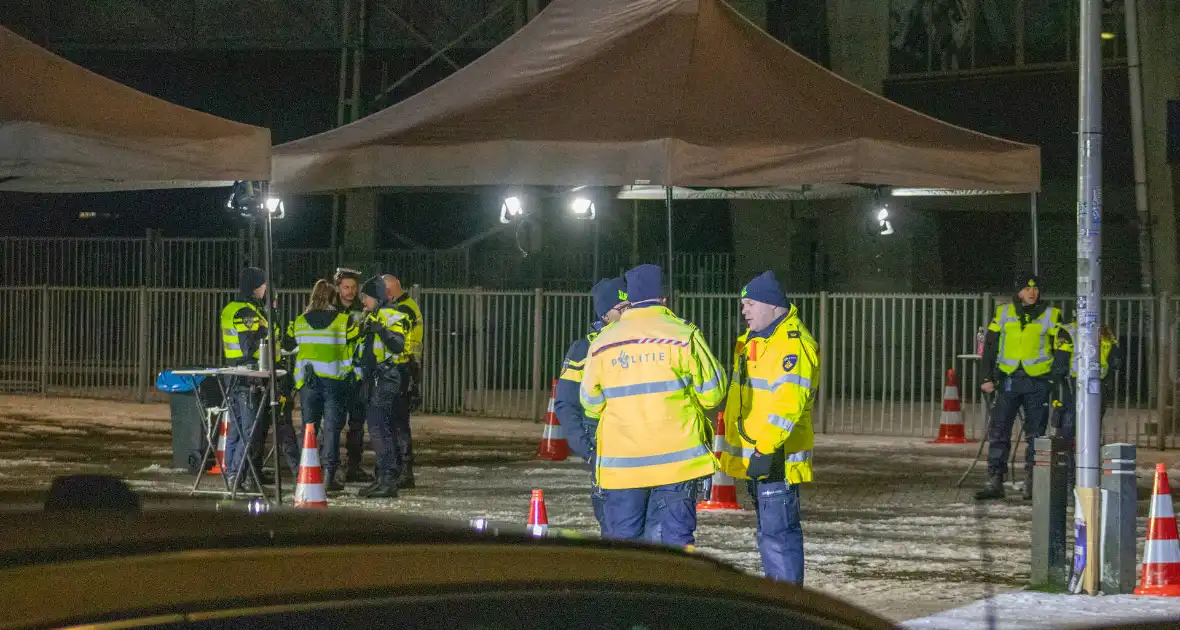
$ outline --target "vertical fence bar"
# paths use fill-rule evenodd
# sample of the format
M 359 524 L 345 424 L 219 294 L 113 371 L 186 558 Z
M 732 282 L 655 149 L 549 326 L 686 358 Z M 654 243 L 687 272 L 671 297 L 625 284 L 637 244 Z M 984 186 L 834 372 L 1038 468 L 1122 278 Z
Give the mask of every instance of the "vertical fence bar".
M 831 355 L 828 349 L 829 331 L 828 293 L 821 291 L 819 295 L 819 358 L 821 366 L 819 383 L 817 389 L 817 411 L 822 433 L 827 434 L 829 430 L 828 419 L 829 421 L 828 407 L 826 398 L 829 390 L 828 382 L 832 373 L 831 367 L 828 360 Z M 828 378 L 823 377 L 826 371 Z
M 1173 420 L 1169 403 L 1173 393 L 1172 375 L 1171 371 L 1172 363 L 1174 331 L 1169 310 L 1170 303 L 1168 291 L 1161 291 L 1159 298 L 1159 308 L 1157 348 L 1157 417 L 1156 429 L 1158 446 L 1161 451 L 1166 449 L 1166 435 L 1171 432 Z
M 542 408 L 542 376 L 543 312 L 544 294 L 542 289 L 536 288 L 533 293 L 533 308 L 532 329 L 533 333 L 532 344 L 532 373 L 531 377 L 533 394 L 532 407 L 530 411 L 530 416 L 537 414 L 538 410 Z
M 43 395 L 48 393 L 49 377 L 50 345 L 49 325 L 50 319 L 50 290 L 48 285 L 42 285 L 40 295 L 41 299 L 40 320 L 40 352 L 39 371 L 40 391 Z
M 148 303 L 148 292 L 146 287 L 141 286 L 138 292 L 138 300 L 137 311 L 138 319 L 136 384 L 137 388 L 137 401 L 141 403 L 146 402 L 148 387 L 148 383 L 150 379 L 148 362 L 150 337 Z

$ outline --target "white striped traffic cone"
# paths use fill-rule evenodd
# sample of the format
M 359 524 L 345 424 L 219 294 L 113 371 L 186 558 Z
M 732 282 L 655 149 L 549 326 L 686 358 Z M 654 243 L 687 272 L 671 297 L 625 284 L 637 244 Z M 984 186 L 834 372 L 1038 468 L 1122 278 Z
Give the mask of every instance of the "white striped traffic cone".
M 948 369 L 945 378 L 943 398 L 943 408 L 940 421 L 940 430 L 938 438 L 929 443 L 950 443 L 959 444 L 969 442 L 965 437 L 958 382 L 954 369 Z
M 304 439 L 294 501 L 295 507 L 310 508 L 324 508 L 328 506 L 326 498 L 323 470 L 320 465 L 314 425 L 308 424 L 304 426 Z
M 713 476 L 708 499 L 698 502 L 697 511 L 726 510 L 742 510 L 741 506 L 738 502 L 734 479 L 718 467 Z M 714 441 L 714 453 L 719 459 L 726 448 L 724 413 L 719 413 Z
M 229 426 L 228 414 L 223 413 L 219 428 L 219 434 L 215 456 L 215 466 L 209 470 L 210 474 L 223 474 L 225 462 L 225 452 Z
M 542 439 L 538 449 L 538 457 L 543 460 L 556 461 L 565 461 L 569 455 L 569 447 L 562 428 L 555 413 L 555 400 L 557 381 L 554 379 L 545 419 L 545 425 Z
M 1140 586 L 1133 592 L 1137 595 L 1164 596 L 1180 596 L 1180 538 L 1174 513 L 1170 486 L 1166 470 L 1166 464 L 1158 463 L 1156 469 L 1151 510 L 1142 565 Z

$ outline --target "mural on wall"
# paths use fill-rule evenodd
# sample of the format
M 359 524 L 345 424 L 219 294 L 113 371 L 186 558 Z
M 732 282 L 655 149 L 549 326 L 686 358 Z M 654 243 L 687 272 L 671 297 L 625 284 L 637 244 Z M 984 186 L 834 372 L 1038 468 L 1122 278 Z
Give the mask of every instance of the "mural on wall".
M 891 72 L 895 74 L 913 72 L 938 71 L 945 72 L 963 70 L 995 63 L 995 52 L 1012 48 L 1012 27 L 1015 7 L 1012 0 L 891 0 L 890 16 Z

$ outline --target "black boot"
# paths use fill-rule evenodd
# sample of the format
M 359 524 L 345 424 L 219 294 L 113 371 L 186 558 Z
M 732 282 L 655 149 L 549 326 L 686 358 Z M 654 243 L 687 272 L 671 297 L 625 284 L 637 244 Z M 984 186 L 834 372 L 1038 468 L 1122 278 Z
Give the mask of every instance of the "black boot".
M 359 492 L 358 496 L 365 498 L 395 498 L 399 495 L 396 481 L 391 475 L 380 475 L 372 485 Z
M 397 487 L 400 489 L 411 489 L 415 488 L 415 480 L 412 465 L 407 465 L 398 479 Z
M 325 481 L 325 492 L 338 492 L 343 491 L 345 487 L 342 479 L 342 475 L 338 471 L 329 469 L 324 469 Z
M 1003 477 L 991 477 L 985 485 L 975 493 L 975 499 L 978 501 L 1004 499 L 1004 494 Z
M 363 470 L 359 462 L 354 462 L 350 461 L 345 470 L 344 479 L 345 482 L 359 482 L 370 483 L 376 481 L 375 477 Z

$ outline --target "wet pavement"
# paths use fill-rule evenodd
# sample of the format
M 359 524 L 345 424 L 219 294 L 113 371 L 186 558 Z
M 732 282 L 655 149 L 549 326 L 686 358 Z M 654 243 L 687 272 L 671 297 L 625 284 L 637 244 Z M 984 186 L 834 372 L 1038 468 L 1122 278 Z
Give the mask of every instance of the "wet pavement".
M 898 621 L 966 604 L 982 597 L 1022 587 L 1028 578 L 1031 505 L 1015 498 L 978 507 L 970 497 L 983 476 L 979 469 L 962 490 L 954 485 L 976 453 L 978 445 L 931 445 L 919 439 L 860 436 L 819 436 L 816 445 L 816 482 L 804 487 L 803 500 L 807 584 Z M 351 484 L 344 493 L 329 495 L 330 505 L 469 520 L 475 516 L 524 523 L 532 488 L 544 489 L 551 525 L 597 534 L 588 496 L 589 470 L 578 461 L 542 462 L 534 458 L 542 426 L 528 421 L 441 417 L 415 418 L 417 487 L 394 499 L 366 500 L 355 496 L 362 484 Z M 195 478 L 172 467 L 168 406 L 71 399 L 0 396 L 0 499 L 18 491 L 44 491 L 54 476 L 81 473 L 114 474 L 127 480 L 136 490 L 149 495 L 184 496 Z M 697 534 L 698 550 L 757 574 L 761 565 L 754 542 L 754 514 L 743 489 L 738 489 L 744 512 L 700 512 Z M 221 482 L 216 476 L 201 485 L 215 490 Z

